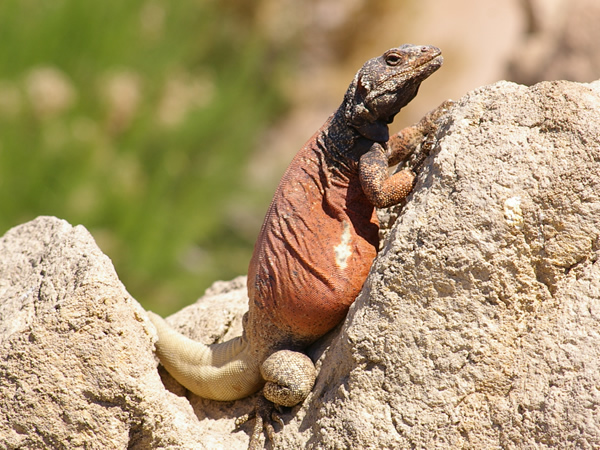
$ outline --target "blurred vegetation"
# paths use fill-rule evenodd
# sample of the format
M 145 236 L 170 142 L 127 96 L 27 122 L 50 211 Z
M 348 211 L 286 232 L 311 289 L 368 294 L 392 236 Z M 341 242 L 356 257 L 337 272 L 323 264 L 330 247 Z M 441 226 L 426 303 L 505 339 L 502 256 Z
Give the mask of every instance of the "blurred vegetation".
M 212 282 L 246 273 L 255 235 L 245 230 L 243 220 L 232 218 L 231 209 L 255 204 L 260 221 L 269 198 L 256 199 L 242 182 L 246 163 L 264 127 L 283 111 L 285 103 L 276 83 L 292 55 L 288 48 L 283 55 L 263 38 L 249 11 L 233 7 L 231 1 L 222 3 L 206 1 L 174 2 L 147 0 L 84 2 L 73 0 L 5 0 L 0 3 L 0 233 L 39 215 L 53 215 L 87 227 L 113 262 L 127 289 L 146 307 L 166 315 L 197 299 Z

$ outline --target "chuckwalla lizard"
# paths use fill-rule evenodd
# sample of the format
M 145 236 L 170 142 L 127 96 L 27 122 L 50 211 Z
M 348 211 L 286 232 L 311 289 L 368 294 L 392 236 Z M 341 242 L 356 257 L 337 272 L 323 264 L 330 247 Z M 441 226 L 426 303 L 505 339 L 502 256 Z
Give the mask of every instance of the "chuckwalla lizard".
M 265 217 L 248 269 L 249 312 L 245 315 L 243 335 L 226 342 L 207 346 L 189 339 L 176 332 L 154 313 L 148 313 L 158 332 L 156 351 L 162 364 L 178 382 L 199 396 L 217 400 L 231 400 L 243 398 L 263 388 L 263 396 L 275 405 L 294 406 L 308 395 L 315 381 L 315 369 L 311 360 L 301 351 L 333 328 L 342 320 L 361 289 L 378 249 L 378 223 L 374 208 L 387 207 L 398 203 L 406 197 L 414 184 L 416 164 L 389 177 L 387 168 L 409 158 L 435 126 L 435 120 L 446 110 L 446 102 L 416 124 L 389 138 L 388 125 L 399 111 L 414 98 L 421 83 L 441 66 L 443 60 L 439 48 L 404 44 L 366 62 L 352 81 L 340 107 L 313 136 L 294 158 L 281 180 Z M 264 425 L 272 438 L 273 427 L 257 413 L 251 446 L 256 445 Z

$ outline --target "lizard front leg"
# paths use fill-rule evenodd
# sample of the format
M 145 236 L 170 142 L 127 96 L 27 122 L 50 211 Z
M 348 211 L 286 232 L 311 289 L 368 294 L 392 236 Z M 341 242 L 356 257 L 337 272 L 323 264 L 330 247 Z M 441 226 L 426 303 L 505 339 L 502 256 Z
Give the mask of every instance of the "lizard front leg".
M 448 112 L 449 108 L 455 103 L 451 100 L 446 100 L 436 108 L 426 114 L 419 122 L 412 126 L 403 129 L 389 138 L 387 145 L 387 150 L 388 162 L 390 167 L 395 165 L 410 158 L 408 165 L 413 171 L 417 171 L 419 167 L 426 158 L 432 146 L 427 140 L 428 136 L 432 135 L 439 125 L 439 119 Z M 414 152 L 421 146 L 419 153 Z
M 369 150 L 361 156 L 359 164 L 359 175 L 362 189 L 369 201 L 377 208 L 385 208 L 399 203 L 409 194 L 414 184 L 415 176 L 414 172 L 410 169 L 402 170 L 390 176 L 388 172 L 388 156 L 385 148 L 380 143 L 374 143 Z
M 380 143 L 374 143 L 369 150 L 360 158 L 359 170 L 361 185 L 366 196 L 373 205 L 378 208 L 384 208 L 398 204 L 410 193 L 416 177 L 415 173 L 426 158 L 433 145 L 427 138 L 437 129 L 440 117 L 444 115 L 453 104 L 452 100 L 447 100 L 424 116 L 417 124 L 402 130 L 389 138 L 385 149 Z M 407 168 L 398 171 L 390 177 L 387 169 L 403 161 L 407 161 Z

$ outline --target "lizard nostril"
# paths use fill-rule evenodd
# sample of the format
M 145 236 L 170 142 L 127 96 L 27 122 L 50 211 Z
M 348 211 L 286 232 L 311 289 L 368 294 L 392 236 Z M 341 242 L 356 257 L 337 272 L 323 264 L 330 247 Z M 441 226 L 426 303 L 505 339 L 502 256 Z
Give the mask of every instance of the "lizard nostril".
M 426 46 L 422 46 L 424 47 L 421 47 L 421 52 L 427 52 L 428 48 Z

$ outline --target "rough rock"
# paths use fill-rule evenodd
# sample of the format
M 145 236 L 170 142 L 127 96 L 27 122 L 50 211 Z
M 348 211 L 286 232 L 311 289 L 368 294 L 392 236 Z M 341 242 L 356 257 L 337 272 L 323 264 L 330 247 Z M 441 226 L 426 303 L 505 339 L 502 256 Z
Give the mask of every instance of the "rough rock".
M 597 448 L 600 444 L 600 260 L 600 81 L 589 85 L 564 82 L 545 82 L 529 88 L 504 81 L 469 93 L 452 110 L 437 135 L 438 145 L 412 195 L 386 240 L 362 292 L 351 309 L 343 327 L 327 351 L 313 392 L 303 405 L 306 415 L 290 424 L 280 436 L 288 447 L 307 441 L 313 448 Z
M 303 405 L 284 411 L 285 426 L 277 435 L 279 448 L 594 448 L 600 446 L 600 203 L 600 82 L 589 84 L 546 82 L 530 87 L 501 82 L 472 91 L 455 104 L 437 132 L 437 143 L 413 192 L 387 235 L 366 284 L 344 323 L 309 350 L 320 371 L 315 388 Z M 245 448 L 250 427 L 232 433 L 234 418 L 251 409 L 253 398 L 223 403 L 204 400 L 187 392 L 157 365 L 151 349 L 155 335 L 140 306 L 124 291 L 108 259 L 100 253 L 87 231 L 56 219 L 42 218 L 9 231 L 0 243 L 0 447 L 181 448 Z M 243 278 L 213 286 L 203 299 L 167 319 L 184 333 L 208 344 L 238 334 L 246 300 Z
M 138 448 L 203 448 L 203 443 L 212 448 L 229 448 L 201 435 L 203 431 L 187 399 L 166 390 L 156 369 L 157 362 L 153 354 L 154 330 L 143 309 L 127 292 L 119 280 L 109 259 L 99 250 L 90 234 L 81 226 L 73 227 L 64 221 L 48 217 L 42 217 L 10 230 L 0 241 L 0 448 L 12 449 L 49 448 Z M 224 324 L 223 315 L 213 315 Z

